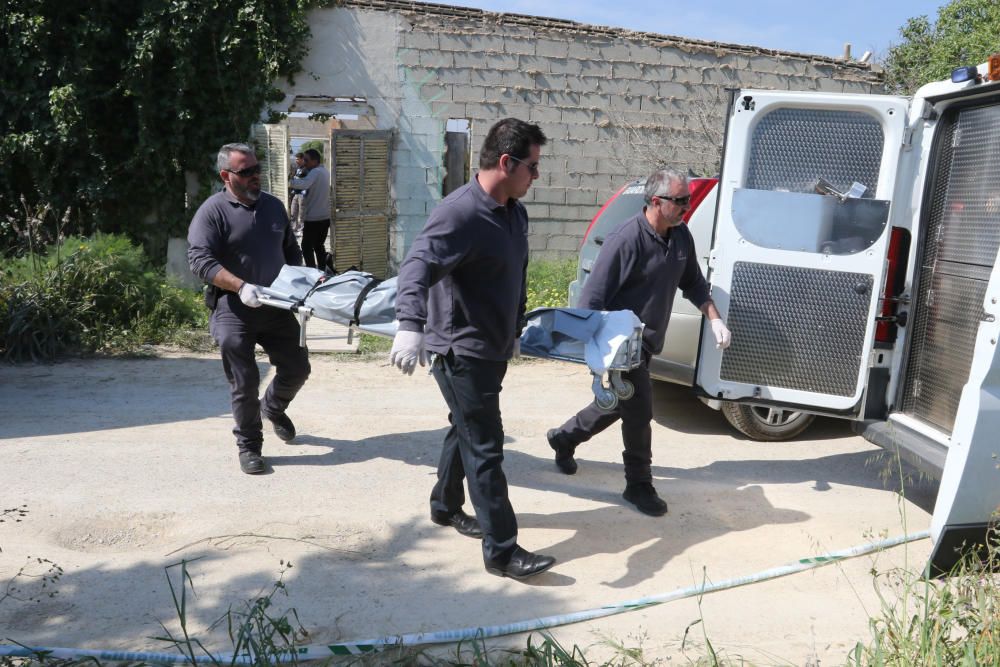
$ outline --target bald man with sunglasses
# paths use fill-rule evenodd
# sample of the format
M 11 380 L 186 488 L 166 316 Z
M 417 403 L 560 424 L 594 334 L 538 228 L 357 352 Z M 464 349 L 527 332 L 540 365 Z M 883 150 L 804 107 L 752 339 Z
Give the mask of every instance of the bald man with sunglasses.
M 285 411 L 311 372 L 307 349 L 299 346 L 299 324 L 291 312 L 271 307 L 261 308 L 261 285 L 270 285 L 278 275 L 283 265 L 302 265 L 302 254 L 294 235 L 284 206 L 280 200 L 261 190 L 259 166 L 254 149 L 245 144 L 226 144 L 220 149 L 217 158 L 218 172 L 225 189 L 211 196 L 201 205 L 190 223 L 188 260 L 192 272 L 207 284 L 206 303 L 212 311 L 210 318 L 210 332 L 220 347 L 224 370 L 231 387 L 232 410 L 241 471 L 249 475 L 267 471 L 262 452 L 262 415 L 270 421 L 278 438 L 286 442 L 295 438 L 295 427 Z M 259 399 L 260 376 L 255 356 L 255 344 L 261 344 L 275 368 L 275 376 L 265 391 L 263 399 Z
M 669 509 L 652 484 L 651 457 L 652 394 L 648 367 L 651 357 L 662 350 L 673 301 L 677 289 L 708 318 L 718 347 L 728 347 L 731 335 L 710 297 L 710 290 L 698 264 L 693 237 L 682 220 L 691 203 L 687 178 L 675 170 L 663 169 L 650 174 L 645 185 L 645 206 L 641 212 L 620 224 L 605 240 L 580 297 L 578 307 L 599 310 L 632 310 L 645 325 L 642 342 L 642 362 L 638 368 L 622 375 L 635 386 L 635 394 L 610 411 L 600 408 L 594 401 L 559 427 L 548 431 L 547 438 L 555 453 L 555 463 L 561 472 L 572 475 L 578 470 L 574 456 L 576 447 L 620 420 L 624 446 L 623 457 L 626 481 L 623 497 L 640 511 L 651 516 L 662 516 Z

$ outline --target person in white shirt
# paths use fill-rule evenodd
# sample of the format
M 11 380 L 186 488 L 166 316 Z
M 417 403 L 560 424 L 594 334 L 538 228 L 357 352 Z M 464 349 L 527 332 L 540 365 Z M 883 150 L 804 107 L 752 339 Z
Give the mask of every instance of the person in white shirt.
M 330 211 L 330 174 L 321 163 L 323 157 L 316 149 L 310 149 L 304 152 L 306 166 L 309 171 L 305 177 L 291 179 L 290 188 L 306 190 L 303 205 L 304 211 L 302 215 L 304 219 L 301 243 L 301 248 L 306 266 L 321 269 L 326 269 L 326 251 L 324 245 L 331 226 Z

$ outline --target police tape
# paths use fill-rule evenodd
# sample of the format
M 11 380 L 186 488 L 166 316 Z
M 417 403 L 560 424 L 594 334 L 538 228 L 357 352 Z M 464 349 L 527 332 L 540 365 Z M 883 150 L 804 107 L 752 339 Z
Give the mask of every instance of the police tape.
M 769 580 L 890 548 L 929 537 L 929 531 L 921 531 L 808 558 L 757 573 L 711 583 L 704 583 L 661 594 L 582 611 L 527 620 L 489 627 L 473 627 L 426 633 L 413 633 L 333 644 L 298 647 L 284 649 L 269 657 L 280 663 L 368 653 L 388 648 L 472 641 L 534 631 L 591 620 L 654 606 L 668 602 Z M 19 645 L 0 644 L 0 656 L 72 660 L 89 659 L 169 664 L 192 662 L 192 656 L 168 653 L 30 647 Z M 194 663 L 205 664 L 226 663 L 234 665 L 252 664 L 258 662 L 252 654 L 221 653 L 193 657 Z

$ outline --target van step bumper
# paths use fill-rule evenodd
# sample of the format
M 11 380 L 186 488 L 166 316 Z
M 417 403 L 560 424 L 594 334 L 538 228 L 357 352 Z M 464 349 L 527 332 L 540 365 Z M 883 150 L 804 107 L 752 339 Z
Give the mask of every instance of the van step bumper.
M 934 440 L 904 425 L 893 421 L 873 420 L 871 421 L 857 421 L 852 423 L 853 430 L 870 442 L 890 452 L 896 452 L 902 460 L 913 465 L 926 474 L 940 481 L 947 454 L 947 448 Z

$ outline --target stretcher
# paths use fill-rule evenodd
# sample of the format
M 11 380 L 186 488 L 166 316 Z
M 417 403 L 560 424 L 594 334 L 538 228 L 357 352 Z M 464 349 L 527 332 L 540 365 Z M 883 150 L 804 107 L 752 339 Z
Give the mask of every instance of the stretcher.
M 630 311 L 600 311 L 566 308 L 539 308 L 528 313 L 520 342 L 521 355 L 586 364 L 593 375 L 592 388 L 597 406 L 607 410 L 614 409 L 620 400 L 627 400 L 634 395 L 635 387 L 621 375 L 641 364 L 641 338 L 644 324 Z M 371 274 L 353 270 L 334 275 L 313 268 L 285 265 L 272 285 L 261 288 L 263 305 L 288 310 L 297 316 L 300 327 L 300 346 L 307 346 L 307 323 L 313 316 L 347 326 L 349 344 L 357 331 L 390 338 L 396 334 L 395 305 L 397 290 L 396 277 L 380 280 Z
M 522 355 L 586 364 L 592 374 L 592 388 L 597 406 L 605 410 L 613 410 L 620 400 L 628 400 L 635 394 L 635 386 L 621 375 L 638 367 L 642 362 L 642 334 L 644 325 L 632 311 L 600 311 L 571 308 L 538 308 L 525 315 L 527 323 L 520 338 L 520 351 Z
M 395 320 L 396 278 L 381 280 L 371 274 L 354 270 L 332 275 L 315 268 L 285 265 L 270 286 L 262 288 L 262 304 L 288 310 L 297 316 L 300 327 L 300 346 L 306 347 L 308 320 L 314 316 L 349 327 L 348 343 L 352 342 L 356 331 L 392 338 L 398 328 Z

